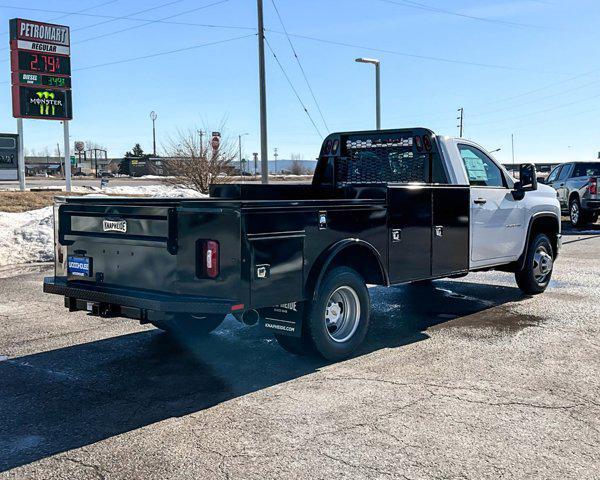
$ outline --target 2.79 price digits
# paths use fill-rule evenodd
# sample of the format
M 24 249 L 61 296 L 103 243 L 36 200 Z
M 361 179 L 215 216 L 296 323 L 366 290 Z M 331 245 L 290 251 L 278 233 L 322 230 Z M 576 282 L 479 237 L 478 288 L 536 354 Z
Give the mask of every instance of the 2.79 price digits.
M 23 51 L 19 51 L 19 70 L 23 70 L 44 73 L 64 75 L 70 75 L 70 61 L 69 57 L 63 57 L 55 55 L 29 52 Z

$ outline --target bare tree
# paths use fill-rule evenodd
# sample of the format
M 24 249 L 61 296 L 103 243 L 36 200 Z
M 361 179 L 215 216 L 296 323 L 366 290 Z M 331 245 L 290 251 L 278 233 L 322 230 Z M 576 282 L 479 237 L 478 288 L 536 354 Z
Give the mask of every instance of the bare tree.
M 85 147 L 85 150 L 91 150 L 96 149 L 103 150 L 107 150 L 103 145 L 89 139 L 84 142 Z
M 302 165 L 303 155 L 299 153 L 292 153 L 290 157 L 292 161 L 290 168 L 290 173 L 294 175 L 303 175 L 307 174 L 308 170 Z
M 303 175 L 307 174 L 307 170 L 302 164 L 299 160 L 292 160 L 292 162 L 290 168 L 290 173 L 293 175 Z
M 165 167 L 165 173 L 173 178 L 168 179 L 169 183 L 181 185 L 207 194 L 211 183 L 225 183 L 229 181 L 228 175 L 233 174 L 233 162 L 237 154 L 236 144 L 234 139 L 221 135 L 219 149 L 213 149 L 211 143 L 211 137 L 205 133 L 201 136 L 198 129 L 191 128 L 186 130 L 178 130 L 175 136 L 169 138 L 165 151 L 164 163 Z

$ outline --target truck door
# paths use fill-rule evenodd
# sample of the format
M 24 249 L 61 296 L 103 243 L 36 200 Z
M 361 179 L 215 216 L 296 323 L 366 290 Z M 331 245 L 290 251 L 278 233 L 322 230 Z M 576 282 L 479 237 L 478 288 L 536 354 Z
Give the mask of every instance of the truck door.
M 557 192 L 557 196 L 562 208 L 568 208 L 568 192 L 567 181 L 570 177 L 573 169 L 573 164 L 565 164 L 562 168 L 553 186 Z
M 459 151 L 466 169 L 471 188 L 470 198 L 471 202 L 471 260 L 480 265 L 490 265 L 517 258 L 521 252 L 524 224 L 524 214 L 521 202 L 514 199 L 503 173 L 496 163 L 482 151 L 473 145 L 458 144 Z

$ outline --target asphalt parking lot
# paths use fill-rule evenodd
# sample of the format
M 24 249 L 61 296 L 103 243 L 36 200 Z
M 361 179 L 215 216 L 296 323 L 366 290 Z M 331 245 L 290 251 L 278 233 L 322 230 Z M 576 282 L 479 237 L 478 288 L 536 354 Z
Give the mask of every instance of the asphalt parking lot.
M 230 319 L 205 341 L 177 343 L 158 331 L 124 319 L 101 319 L 64 310 L 61 298 L 41 293 L 42 276 L 50 274 L 46 266 L 33 267 L 19 273 L 7 268 L 0 276 L 0 367 L 0 478 L 30 479 L 142 479 L 389 478 L 419 479 L 442 478 L 481 478 L 599 479 L 600 449 L 600 227 L 582 233 L 565 230 L 564 244 L 549 291 L 537 297 L 524 297 L 508 273 L 473 274 L 459 280 L 434 282 L 434 288 L 409 286 L 371 289 L 373 326 L 363 350 L 356 358 L 336 364 L 292 356 L 281 350 L 273 339 Z

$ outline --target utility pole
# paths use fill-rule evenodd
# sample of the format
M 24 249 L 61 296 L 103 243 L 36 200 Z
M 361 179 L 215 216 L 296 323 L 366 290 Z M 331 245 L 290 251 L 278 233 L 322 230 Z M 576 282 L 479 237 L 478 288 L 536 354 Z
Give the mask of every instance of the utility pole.
M 457 120 L 459 120 L 459 125 L 456 126 L 459 128 L 459 137 L 461 138 L 463 137 L 464 117 L 464 108 L 462 107 L 458 109 L 459 115 L 459 117 L 457 117 Z
M 260 128 L 261 160 L 261 167 L 262 183 L 268 184 L 268 155 L 267 132 L 266 90 L 266 77 L 265 68 L 264 45 L 263 3 L 263 0 L 257 0 L 258 28 L 259 69 L 259 82 L 260 104 Z
M 274 173 L 277 174 L 277 166 L 278 152 L 278 148 L 274 148 L 274 156 L 275 164 Z
M 200 144 L 200 158 L 203 158 L 203 140 L 204 132 L 203 130 L 199 130 Z
M 513 166 L 515 165 L 515 161 L 514 146 L 514 134 L 511 134 L 511 142 L 512 158 L 512 162 Z
M 249 133 L 245 133 L 243 134 L 239 134 L 238 137 L 238 158 L 240 167 L 240 171 L 242 175 L 244 171 L 242 156 L 242 137 L 245 136 L 249 135 Z

